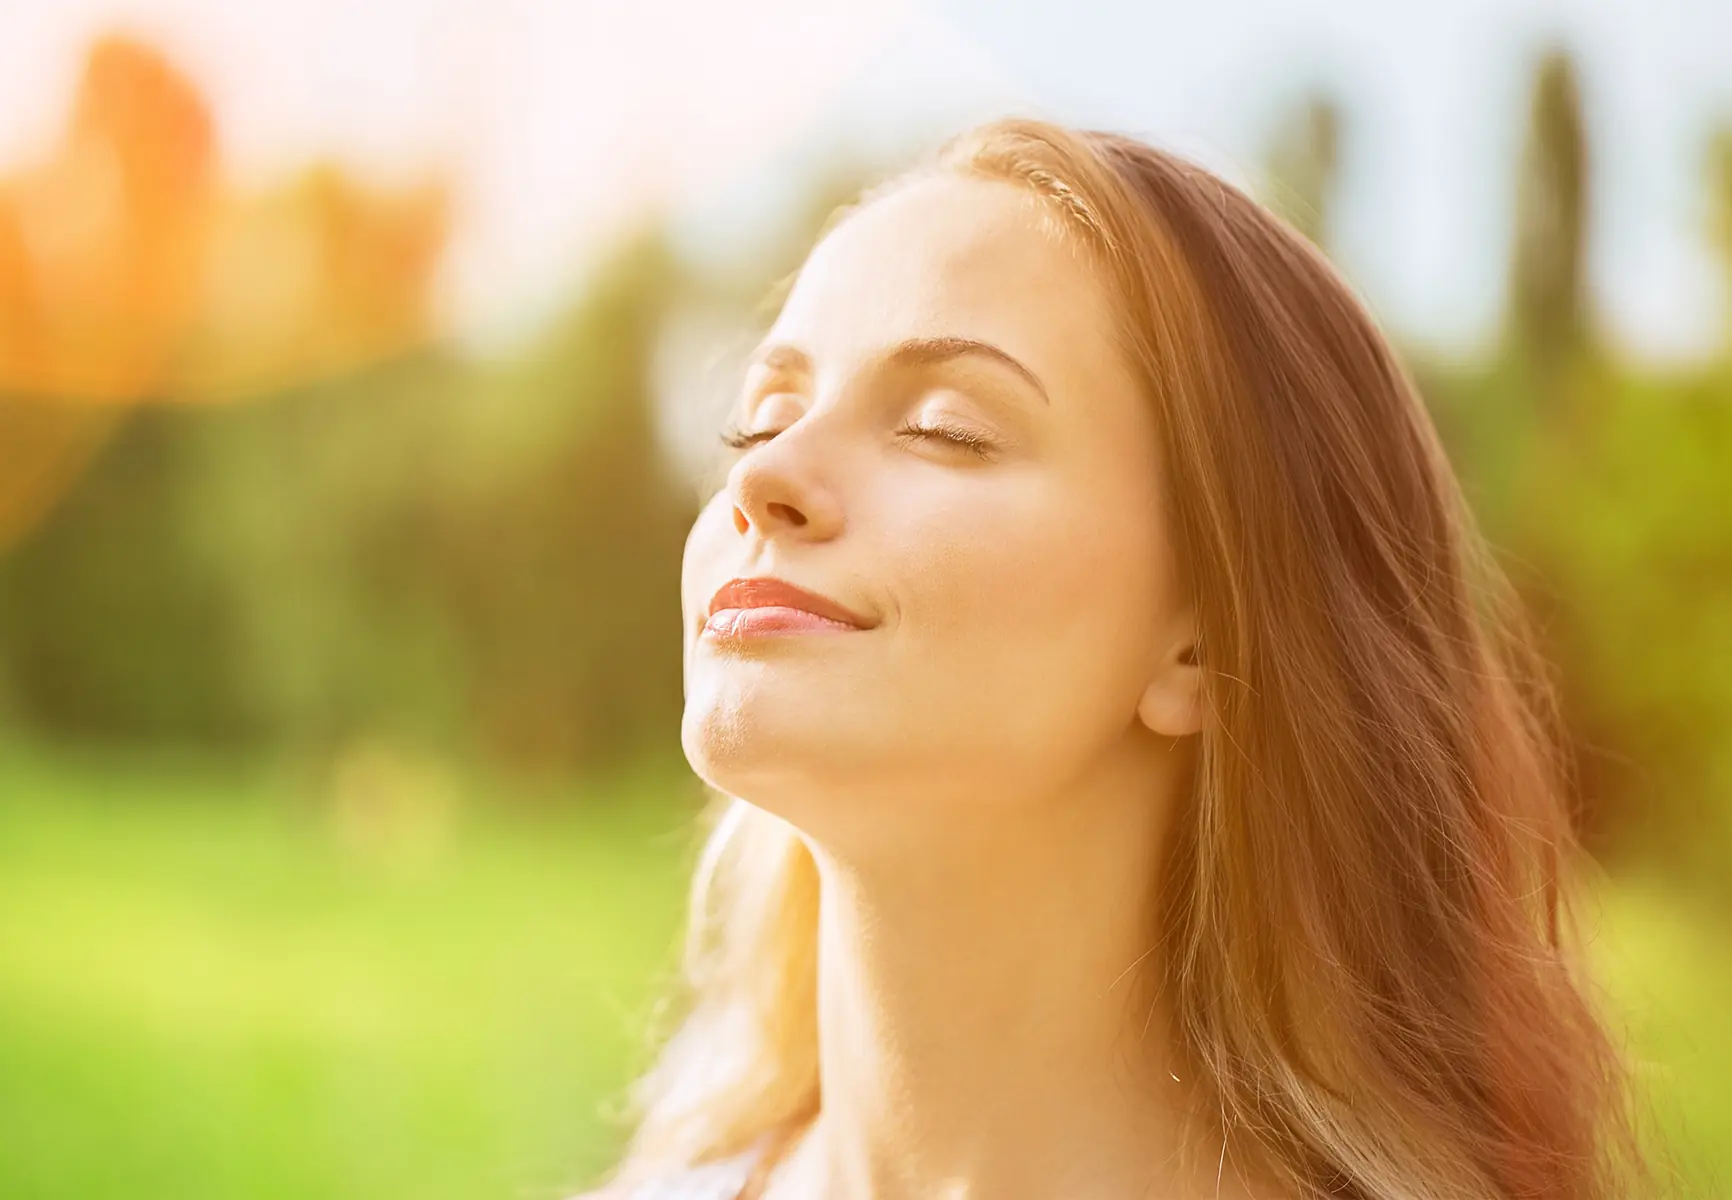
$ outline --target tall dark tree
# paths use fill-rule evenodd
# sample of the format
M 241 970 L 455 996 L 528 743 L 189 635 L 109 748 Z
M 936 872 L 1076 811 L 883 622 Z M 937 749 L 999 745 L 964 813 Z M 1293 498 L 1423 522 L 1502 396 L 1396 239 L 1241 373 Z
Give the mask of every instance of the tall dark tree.
M 1516 225 L 1507 321 L 1510 350 L 1533 366 L 1542 389 L 1549 390 L 1565 366 L 1581 352 L 1589 338 L 1586 262 L 1586 243 L 1591 210 L 1588 181 L 1589 157 L 1577 71 L 1570 55 L 1556 48 L 1542 57 L 1535 75 L 1516 199 Z
M 1331 221 L 1339 176 L 1342 117 L 1338 103 L 1323 91 L 1314 91 L 1280 124 L 1271 140 L 1266 160 L 1270 205 L 1308 239 L 1327 251 L 1332 237 Z
M 1724 350 L 1732 357 L 1732 124 L 1719 128 L 1709 142 L 1706 156 L 1708 201 L 1710 232 L 1720 264 L 1725 298 L 1724 317 Z

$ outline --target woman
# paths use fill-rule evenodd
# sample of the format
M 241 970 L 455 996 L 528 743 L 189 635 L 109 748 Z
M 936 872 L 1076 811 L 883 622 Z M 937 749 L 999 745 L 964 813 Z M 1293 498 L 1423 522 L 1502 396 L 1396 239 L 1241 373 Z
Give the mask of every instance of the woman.
M 635 1137 L 602 1197 L 791 1200 L 1067 1197 L 1601 1198 L 1626 1195 L 1632 1170 L 1618 1060 L 1576 977 L 1562 902 L 1575 857 L 1550 695 L 1507 590 L 1477 537 L 1426 413 L 1385 340 L 1327 262 L 1288 228 L 1210 173 L 1127 137 L 1012 118 L 971 130 L 838 215 L 800 270 L 745 379 L 728 431 L 728 474 L 691 529 L 684 560 L 687 758 L 718 799 L 693 889 L 684 1019 L 635 1090 Z

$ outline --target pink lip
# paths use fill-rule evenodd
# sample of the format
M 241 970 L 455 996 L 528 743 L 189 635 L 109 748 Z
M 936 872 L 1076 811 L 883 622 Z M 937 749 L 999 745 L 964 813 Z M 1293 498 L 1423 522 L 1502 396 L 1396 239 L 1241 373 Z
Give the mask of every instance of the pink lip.
M 763 606 L 751 608 L 732 608 L 718 610 L 707 619 L 703 632 L 711 636 L 733 639 L 781 633 L 842 633 L 859 631 L 860 627 L 831 619 L 798 609 L 780 606 Z
M 772 576 L 731 579 L 713 595 L 703 633 L 720 638 L 733 639 L 773 634 L 859 631 L 871 627 L 874 622 L 826 596 L 806 590 Z

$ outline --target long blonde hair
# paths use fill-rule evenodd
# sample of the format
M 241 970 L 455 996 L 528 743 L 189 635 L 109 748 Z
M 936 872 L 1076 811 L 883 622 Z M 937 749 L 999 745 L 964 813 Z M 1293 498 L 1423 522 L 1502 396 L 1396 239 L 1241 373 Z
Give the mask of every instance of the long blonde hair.
M 1637 1167 L 1619 1056 L 1588 999 L 1571 947 L 1567 877 L 1578 865 L 1553 687 L 1513 594 L 1479 536 L 1421 401 L 1383 336 L 1327 261 L 1291 229 L 1209 171 L 1123 135 L 1013 117 L 964 131 L 836 217 L 923 173 L 955 172 L 1016 183 L 1043 196 L 1121 301 L 1118 337 L 1161 415 L 1171 523 L 1198 612 L 1208 714 L 1160 892 L 1164 952 L 1149 959 L 1174 1010 L 1174 1037 L 1238 1153 L 1299 1197 L 1599 1199 L 1627 1195 Z M 679 1021 L 629 1095 L 635 1130 L 614 1178 L 630 1180 L 732 1154 L 804 1126 L 819 1108 L 816 1001 L 817 871 L 795 829 L 734 797 L 715 795 L 691 896 Z

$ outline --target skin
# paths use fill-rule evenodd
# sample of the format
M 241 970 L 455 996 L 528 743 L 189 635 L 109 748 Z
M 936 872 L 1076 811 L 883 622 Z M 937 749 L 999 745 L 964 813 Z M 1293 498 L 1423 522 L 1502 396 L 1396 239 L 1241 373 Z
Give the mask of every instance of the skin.
M 772 436 L 735 451 L 724 481 L 691 528 L 683 564 L 686 661 L 685 754 L 704 780 L 789 822 L 811 849 L 821 874 L 819 1016 L 823 1108 L 771 1181 L 769 1200 L 820 1195 L 841 1200 L 1251 1195 L 1216 1141 L 1179 1152 L 1184 1083 L 1172 1079 L 1163 1011 L 1130 983 L 1152 956 L 1151 909 L 1165 832 L 1201 716 L 1193 618 L 1165 531 L 1155 410 L 1110 336 L 1114 303 L 1081 251 L 1026 191 L 1007 183 L 949 176 L 910 183 L 853 214 L 813 249 L 765 342 L 801 349 L 811 369 L 748 369 L 730 426 Z M 702 632 L 711 595 L 731 577 L 773 575 L 838 600 L 871 620 L 869 629 L 724 641 Z M 907 338 L 979 338 L 1015 357 L 1042 385 L 983 355 L 891 368 L 885 354 Z M 952 442 L 897 435 L 908 424 L 959 427 L 987 440 L 986 458 Z

